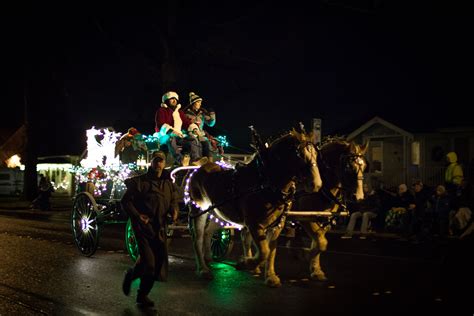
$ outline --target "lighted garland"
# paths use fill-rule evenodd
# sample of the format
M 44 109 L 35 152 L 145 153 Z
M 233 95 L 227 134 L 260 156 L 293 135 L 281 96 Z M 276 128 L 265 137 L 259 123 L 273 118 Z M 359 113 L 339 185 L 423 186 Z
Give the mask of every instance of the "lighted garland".
M 94 127 L 86 131 L 87 139 L 87 158 L 82 160 L 79 166 L 75 166 L 71 168 L 71 172 L 75 174 L 76 183 L 91 183 L 94 188 L 94 195 L 100 196 L 106 191 L 110 183 L 115 191 L 122 192 L 125 188 L 124 181 L 134 173 L 139 173 L 141 169 L 146 167 L 146 165 L 137 165 L 136 163 L 126 164 L 121 163 L 118 156 L 115 155 L 115 146 L 118 139 L 120 139 L 121 133 L 117 133 L 106 129 L 97 129 Z
M 220 135 L 215 138 L 216 140 L 219 144 L 219 146 L 223 147 L 227 147 L 229 146 L 229 142 L 227 140 L 227 136 L 223 135 Z
M 93 184 L 94 188 L 94 195 L 101 196 L 107 189 L 108 184 L 111 183 L 115 186 L 115 190 L 120 192 L 125 189 L 124 181 L 128 178 L 134 173 L 139 171 L 135 164 L 130 164 L 128 165 L 120 165 L 116 167 L 106 167 L 86 168 L 77 166 L 73 167 L 71 171 L 75 174 L 75 178 L 78 183 L 89 183 Z
M 190 169 L 194 169 L 189 175 L 186 179 L 184 190 L 184 203 L 186 204 L 190 203 L 199 210 L 203 210 L 203 208 L 191 199 L 189 192 L 189 183 L 191 179 L 196 172 L 200 167 L 191 167 Z M 221 219 L 214 211 L 214 208 L 208 212 L 208 218 L 218 224 L 222 227 L 234 227 L 240 230 L 244 227 L 242 225 Z M 234 167 L 222 160 L 215 163 L 226 169 L 234 169 Z M 205 209 L 211 208 L 211 205 L 205 205 Z M 183 168 L 185 167 L 180 167 Z M 173 179 L 174 181 L 174 176 Z

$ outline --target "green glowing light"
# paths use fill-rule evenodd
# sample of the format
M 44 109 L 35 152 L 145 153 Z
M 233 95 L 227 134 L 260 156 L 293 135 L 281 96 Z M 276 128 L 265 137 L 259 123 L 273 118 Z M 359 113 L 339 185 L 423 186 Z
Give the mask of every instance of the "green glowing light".
M 131 226 L 131 221 L 130 219 L 127 221 L 126 228 L 125 240 L 126 248 L 131 258 L 134 263 L 137 259 L 139 254 L 138 247 L 132 225 Z
M 226 147 L 228 147 L 229 146 L 229 142 L 227 140 L 227 136 L 223 135 L 220 135 L 215 138 L 216 140 L 219 144 L 219 146 Z
M 232 249 L 233 245 L 232 235 L 233 231 L 230 229 L 217 229 L 214 233 L 211 239 L 211 248 L 213 259 L 216 261 L 221 261 L 225 259 L 228 255 Z

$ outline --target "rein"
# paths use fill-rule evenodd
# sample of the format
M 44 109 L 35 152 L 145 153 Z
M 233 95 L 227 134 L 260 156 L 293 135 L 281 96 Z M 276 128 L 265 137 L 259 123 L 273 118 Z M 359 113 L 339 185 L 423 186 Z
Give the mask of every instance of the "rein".
M 269 183 L 268 177 L 265 171 L 267 165 L 266 161 L 268 153 L 261 153 L 257 149 L 257 164 L 256 171 L 258 174 L 258 178 L 260 183 L 254 187 L 240 194 L 232 196 L 232 197 L 219 203 L 209 206 L 206 210 L 202 210 L 196 214 L 190 215 L 188 216 L 193 219 L 201 216 L 221 206 L 230 202 L 235 201 L 249 194 L 250 194 L 262 191 L 265 189 L 269 189 L 274 192 L 276 191 Z M 286 204 L 294 198 L 294 190 L 289 192 L 282 192 L 281 201 Z M 311 144 L 313 144 L 308 141 L 298 145 L 296 149 L 297 155 L 299 158 L 303 158 L 301 155 L 300 150 L 305 148 Z M 234 185 L 232 187 L 232 191 L 236 191 Z M 281 215 L 279 219 L 281 219 Z
M 198 213 L 193 215 L 189 215 L 189 217 L 194 219 L 203 215 L 214 209 L 219 207 L 225 204 L 239 199 L 245 196 L 246 195 L 264 190 L 266 188 L 263 186 L 259 186 L 251 189 L 241 194 L 233 196 L 233 197 L 216 204 L 209 206 L 206 210 L 202 210 Z

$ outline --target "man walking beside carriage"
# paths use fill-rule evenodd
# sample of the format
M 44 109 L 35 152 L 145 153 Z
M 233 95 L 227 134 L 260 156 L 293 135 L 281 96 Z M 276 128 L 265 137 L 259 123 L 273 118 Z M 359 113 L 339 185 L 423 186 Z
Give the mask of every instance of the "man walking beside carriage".
M 171 180 L 169 172 L 165 169 L 166 157 L 163 152 L 156 152 L 147 173 L 142 175 L 127 179 L 125 182 L 127 189 L 121 201 L 123 208 L 130 217 L 139 250 L 139 257 L 134 267 L 127 270 L 122 286 L 125 295 L 129 295 L 132 281 L 140 277 L 140 284 L 136 299 L 137 304 L 141 307 L 151 307 L 155 304 L 147 297 L 156 281 L 167 281 L 168 257 L 166 237 L 166 220 L 169 213 L 175 222 L 178 215 L 178 203 L 176 187 Z

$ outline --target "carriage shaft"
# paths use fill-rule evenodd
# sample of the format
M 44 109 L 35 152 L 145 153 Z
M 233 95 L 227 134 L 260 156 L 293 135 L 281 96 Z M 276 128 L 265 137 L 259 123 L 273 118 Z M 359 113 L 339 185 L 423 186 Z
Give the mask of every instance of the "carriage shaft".
M 312 217 L 320 217 L 339 216 L 348 216 L 350 212 L 344 211 L 346 212 L 340 212 L 320 211 L 289 211 L 285 214 L 288 216 L 295 217 L 307 217 L 305 218 Z

